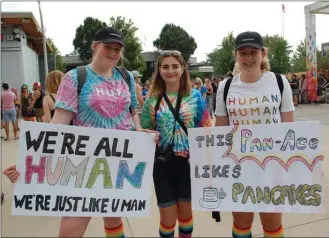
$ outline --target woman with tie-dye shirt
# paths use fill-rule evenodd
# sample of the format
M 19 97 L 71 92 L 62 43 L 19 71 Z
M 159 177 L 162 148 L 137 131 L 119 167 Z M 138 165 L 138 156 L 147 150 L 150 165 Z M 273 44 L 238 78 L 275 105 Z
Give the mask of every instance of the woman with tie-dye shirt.
M 134 85 L 134 79 L 130 71 L 130 84 L 133 85 L 130 89 L 121 75 L 114 67 L 117 65 L 122 55 L 124 44 L 122 33 L 116 29 L 109 27 L 104 27 L 97 32 L 91 46 L 93 57 L 92 62 L 86 66 L 86 80 L 78 96 L 78 90 L 77 69 L 73 69 L 66 74 L 63 79 L 58 90 L 55 107 L 55 113 L 50 123 L 57 124 L 69 125 L 73 118 L 73 125 L 77 126 L 123 130 L 132 130 L 150 132 L 141 128 L 138 117 L 135 110 L 137 104 L 136 93 Z M 60 226 L 59 237 L 83 237 L 91 217 L 63 217 Z M 120 217 L 103 217 L 104 227 L 106 237 L 124 237 L 124 233 L 122 221 Z M 7 168 L 4 173 L 12 182 L 16 181 L 19 175 L 15 165 Z
M 159 231 L 160 237 L 173 237 L 177 218 L 179 223 L 179 229 L 180 237 L 191 237 L 193 229 L 193 223 L 191 201 L 191 187 L 188 138 L 184 128 L 206 127 L 211 126 L 211 121 L 203 98 L 200 92 L 192 88 L 186 64 L 179 51 L 165 51 L 160 54 L 156 75 L 153 80 L 149 95 L 145 102 L 141 117 L 142 127 L 146 129 L 154 129 L 159 132 L 160 141 L 157 148 L 153 174 L 154 182 L 158 205 L 160 210 L 160 226 Z M 175 118 L 173 113 L 169 107 L 170 103 L 178 116 L 182 125 Z

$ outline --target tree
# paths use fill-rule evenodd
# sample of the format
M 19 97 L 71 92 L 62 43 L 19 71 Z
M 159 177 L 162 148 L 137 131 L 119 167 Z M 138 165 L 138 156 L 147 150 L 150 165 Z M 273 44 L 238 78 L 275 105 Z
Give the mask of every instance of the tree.
M 329 70 L 329 56 L 323 56 L 322 52 L 318 50 L 317 53 L 317 69 L 320 70 Z
M 153 41 L 153 45 L 159 50 L 157 51 L 164 50 L 179 50 L 187 63 L 191 55 L 193 55 L 197 47 L 197 45 L 194 38 L 187 33 L 184 29 L 179 26 L 169 23 L 171 24 L 165 24 L 165 25 L 162 29 L 159 36 L 156 40 Z
M 127 21 L 125 17 L 120 16 L 116 18 L 112 17 L 110 19 L 110 26 L 115 28 L 121 31 L 124 37 L 125 47 L 124 58 L 123 63 L 124 67 L 128 69 L 129 70 L 137 70 L 143 74 L 145 73 L 146 68 L 146 64 L 143 58 L 142 53 L 142 45 L 139 38 L 136 35 L 138 28 L 134 26 L 134 22 L 130 19 L 128 20 Z
M 289 72 L 291 68 L 290 65 L 290 55 L 292 52 L 291 48 L 292 48 L 284 38 L 278 35 L 271 36 L 267 35 L 263 38 L 264 40 L 264 46 L 268 48 L 268 56 L 270 63 L 271 67 L 271 71 L 283 74 Z
M 301 41 L 299 45 L 297 47 L 291 59 L 291 66 L 292 72 L 305 72 L 306 70 L 306 51 L 305 42 Z
M 61 72 L 66 72 L 66 64 L 64 63 L 61 55 L 60 52 L 51 38 L 47 38 L 48 43 L 49 43 L 51 48 L 52 48 L 53 53 L 55 56 L 56 62 L 56 66 L 54 67 L 58 70 L 63 71 Z
M 225 37 L 224 37 L 220 45 L 210 53 L 207 56 L 207 62 L 211 63 L 213 66 L 215 75 L 221 76 L 225 75 L 228 71 L 232 71 L 233 70 L 234 62 L 234 54 L 233 56 L 235 41 L 235 37 L 234 37 L 232 32 L 231 32 Z
M 75 37 L 73 41 L 74 48 L 78 53 L 81 60 L 85 63 L 89 62 L 92 56 L 91 45 L 95 35 L 97 31 L 107 24 L 95 18 L 89 17 L 88 17 L 84 19 L 84 23 L 77 28 Z
M 295 72 L 304 72 L 307 70 L 306 67 L 306 47 L 305 42 L 303 42 L 301 41 L 299 45 L 297 47 L 291 59 L 292 71 Z M 322 52 L 317 49 L 317 69 L 320 70 L 324 70 L 329 69 L 329 57 L 327 56 L 323 57 Z

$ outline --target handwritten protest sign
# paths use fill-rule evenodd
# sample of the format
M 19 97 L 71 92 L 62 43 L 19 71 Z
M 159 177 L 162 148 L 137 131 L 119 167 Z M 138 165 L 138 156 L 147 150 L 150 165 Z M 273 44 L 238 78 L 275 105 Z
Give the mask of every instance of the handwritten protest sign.
M 194 210 L 207 210 L 257 212 L 313 213 L 324 212 L 324 176 L 322 170 L 322 163 L 320 131 L 320 122 L 296 122 L 283 124 L 234 126 L 207 128 L 189 129 L 189 137 L 191 161 L 192 199 L 192 205 Z
M 123 216 L 127 217 L 136 216 L 148 216 L 150 211 L 150 202 L 152 194 L 152 178 L 155 147 L 154 134 L 115 130 L 78 127 L 39 123 L 23 122 L 21 127 L 17 165 L 17 169 L 21 174 L 15 185 L 12 211 L 12 215 L 43 216 L 88 216 L 111 217 Z

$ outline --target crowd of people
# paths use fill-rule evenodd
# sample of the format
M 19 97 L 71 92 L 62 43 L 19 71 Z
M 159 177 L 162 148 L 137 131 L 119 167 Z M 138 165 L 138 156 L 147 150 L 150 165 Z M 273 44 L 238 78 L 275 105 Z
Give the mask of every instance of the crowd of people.
M 205 78 L 203 82 L 200 78 L 190 79 L 187 64 L 179 51 L 173 50 L 161 51 L 153 80 L 140 85 L 141 74 L 137 71 L 127 71 L 129 77 L 127 81 L 116 66 L 123 56 L 124 42 L 123 35 L 119 30 L 106 26 L 97 32 L 91 46 L 92 52 L 92 61 L 84 68 L 86 75 L 85 82 L 80 89 L 79 69 L 74 69 L 64 74 L 58 71 L 53 71 L 47 76 L 46 83 L 48 95 L 46 96 L 38 83 L 33 86 L 34 94 L 29 93 L 27 86 L 23 84 L 21 91 L 19 112 L 23 119 L 28 121 L 35 116 L 39 122 L 87 127 L 125 130 L 152 133 L 156 134 L 156 149 L 153 176 L 156 197 L 160 215 L 159 230 L 159 237 L 173 237 L 177 221 L 179 237 L 191 237 L 193 230 L 193 219 L 191 201 L 191 185 L 187 128 L 206 127 L 213 126 L 212 118 L 216 118 L 215 127 L 232 125 L 243 116 L 228 114 L 228 110 L 251 107 L 253 105 L 232 105 L 228 102 L 237 98 L 268 97 L 275 91 L 280 97 L 280 102 L 266 102 L 268 106 L 281 108 L 272 114 L 254 115 L 248 119 L 248 115 L 243 115 L 245 120 L 256 121 L 270 121 L 274 123 L 294 122 L 294 114 L 293 91 L 286 77 L 282 74 L 283 93 L 280 94 L 275 74 L 271 71 L 266 49 L 261 36 L 256 32 L 245 32 L 238 35 L 235 41 L 235 68 L 224 77 L 213 79 Z M 62 217 L 59 232 L 59 237 L 83 237 L 91 217 Z M 251 237 L 254 213 L 246 212 L 233 212 L 232 237 Z M 265 237 L 283 237 L 282 213 L 260 213 Z M 124 237 L 124 229 L 121 217 L 103 217 L 105 237 Z M 8 103 L 3 111 L 5 123 L 11 122 L 16 126 L 17 111 L 11 103 L 19 98 L 12 93 L 6 92 Z M 3 171 L 13 184 L 21 174 L 14 164 Z M 99 93 L 106 89 L 109 94 Z M 8 92 L 8 85 L 4 87 Z M 225 89 L 227 93 L 224 99 Z
M 298 104 L 306 104 L 313 103 L 317 104 L 321 102 L 323 98 L 321 97 L 325 95 L 325 89 L 327 86 L 328 81 L 325 77 L 329 78 L 323 72 L 319 71 L 317 74 L 316 88 L 316 92 L 317 94 L 315 99 L 310 100 L 308 96 L 308 83 L 307 78 L 305 73 L 298 74 L 298 73 L 287 74 L 285 75 L 289 82 L 292 89 L 294 105 L 298 107 Z
M 54 112 L 54 105 L 58 88 L 63 78 L 64 73 L 58 70 L 54 70 L 47 75 L 46 82 L 46 89 L 49 94 L 46 95 L 39 81 L 34 83 L 32 89 L 33 92 L 30 91 L 27 84 L 22 84 L 20 93 L 14 86 L 9 90 L 10 86 L 6 83 L 2 83 L 3 90 L 1 96 L 2 108 L 1 106 L 2 122 L 2 128 L 5 128 L 6 137 L 3 141 L 9 141 L 11 137 L 10 136 L 9 129 L 10 123 L 12 123 L 14 135 L 14 139 L 18 140 L 19 122 L 19 118 L 25 121 L 49 122 Z

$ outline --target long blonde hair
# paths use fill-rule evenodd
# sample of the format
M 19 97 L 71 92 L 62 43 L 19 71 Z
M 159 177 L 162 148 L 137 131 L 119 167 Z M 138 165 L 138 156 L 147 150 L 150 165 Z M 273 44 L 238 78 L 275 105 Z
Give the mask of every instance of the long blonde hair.
M 46 87 L 48 94 L 57 93 L 59 86 L 61 83 L 64 76 L 64 73 L 61 71 L 57 70 L 53 70 L 47 75 L 46 82 Z

